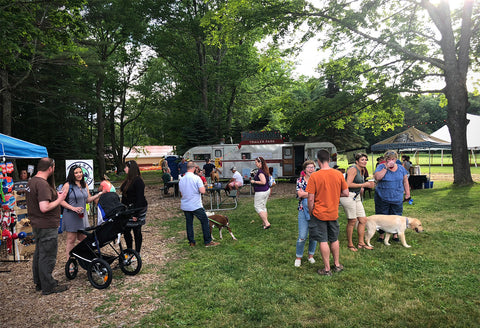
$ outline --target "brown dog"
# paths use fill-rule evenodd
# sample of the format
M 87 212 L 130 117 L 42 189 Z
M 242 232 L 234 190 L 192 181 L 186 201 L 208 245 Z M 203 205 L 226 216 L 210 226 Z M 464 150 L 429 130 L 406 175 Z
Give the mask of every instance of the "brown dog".
M 370 241 L 373 236 L 378 229 L 385 231 L 386 235 L 385 234 L 384 244 L 388 246 L 391 234 L 398 233 L 399 238 L 401 242 L 404 247 L 411 247 L 406 243 L 405 236 L 405 230 L 409 228 L 418 232 L 424 231 L 420 220 L 403 216 L 391 215 L 374 215 L 367 217 L 365 241 L 368 246 L 371 246 Z
M 220 239 L 223 239 L 222 234 L 222 230 L 223 228 L 227 228 L 234 241 L 235 240 L 237 240 L 233 234 L 230 227 L 229 226 L 229 220 L 227 216 L 222 215 L 218 215 L 212 212 L 206 212 L 207 216 L 209 220 L 210 231 L 211 235 L 212 233 L 213 227 L 217 227 L 219 229 L 219 233 Z M 214 240 L 213 235 L 212 235 L 212 240 L 213 238 Z
M 210 175 L 212 183 L 218 183 L 219 181 L 219 174 L 217 170 L 218 169 L 214 169 L 211 173 L 211 175 Z

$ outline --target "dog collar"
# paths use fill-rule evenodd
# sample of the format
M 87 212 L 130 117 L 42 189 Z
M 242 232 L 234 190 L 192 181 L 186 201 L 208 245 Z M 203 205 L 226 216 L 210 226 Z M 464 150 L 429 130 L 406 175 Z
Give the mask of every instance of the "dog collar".
M 409 222 L 408 217 L 405 217 L 406 221 L 406 226 L 408 229 L 409 225 Z

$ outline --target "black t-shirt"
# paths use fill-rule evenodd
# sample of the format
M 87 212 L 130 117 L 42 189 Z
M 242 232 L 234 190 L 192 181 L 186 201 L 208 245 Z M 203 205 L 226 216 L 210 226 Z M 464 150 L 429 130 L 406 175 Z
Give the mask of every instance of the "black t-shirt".
M 211 173 L 215 167 L 215 165 L 211 163 L 210 163 L 203 165 L 204 172 L 205 170 L 205 175 L 206 177 L 210 177 Z

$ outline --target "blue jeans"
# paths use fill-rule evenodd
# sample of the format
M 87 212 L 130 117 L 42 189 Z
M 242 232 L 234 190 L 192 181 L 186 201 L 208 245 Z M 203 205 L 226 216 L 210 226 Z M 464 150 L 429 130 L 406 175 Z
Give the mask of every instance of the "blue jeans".
M 374 197 L 375 207 L 375 214 L 393 215 L 397 215 L 401 216 L 403 213 L 403 202 L 397 203 L 389 203 L 384 201 L 375 193 Z
M 299 232 L 297 241 L 296 246 L 296 257 L 300 259 L 303 255 L 305 245 L 309 230 L 309 224 L 310 216 L 307 208 L 302 209 L 304 210 L 299 210 L 298 215 L 298 228 Z M 309 243 L 308 252 L 309 255 L 314 255 L 317 243 L 315 240 L 309 239 Z
M 199 219 L 201 223 L 204 242 L 205 245 L 212 241 L 209 225 L 209 221 L 204 209 L 205 208 L 200 208 L 193 211 L 184 211 L 186 219 L 186 224 L 187 236 L 189 243 L 195 243 L 194 234 L 193 223 L 193 219 L 195 215 Z

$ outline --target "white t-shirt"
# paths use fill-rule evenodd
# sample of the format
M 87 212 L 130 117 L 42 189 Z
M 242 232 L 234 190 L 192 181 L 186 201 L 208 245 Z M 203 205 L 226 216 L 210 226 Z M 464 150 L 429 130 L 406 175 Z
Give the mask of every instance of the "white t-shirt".
M 236 170 L 234 174 L 233 174 L 232 178 L 236 180 L 237 183 L 240 183 L 240 185 L 243 185 L 243 178 L 241 174 L 237 171 Z
M 200 177 L 196 175 L 192 172 L 187 172 L 184 176 L 179 182 L 179 188 L 182 195 L 181 202 L 181 209 L 185 211 L 194 211 L 198 209 L 203 207 L 201 196 L 201 194 L 198 188 L 205 187 Z

